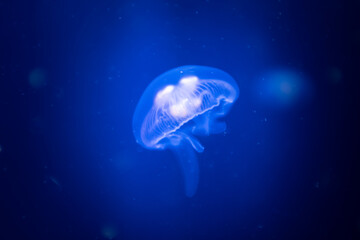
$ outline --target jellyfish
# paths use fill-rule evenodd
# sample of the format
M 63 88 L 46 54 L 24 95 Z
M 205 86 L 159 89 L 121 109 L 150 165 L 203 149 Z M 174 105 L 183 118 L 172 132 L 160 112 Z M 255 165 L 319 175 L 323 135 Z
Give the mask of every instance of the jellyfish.
M 133 120 L 133 133 L 138 144 L 145 148 L 152 150 L 163 150 L 168 149 L 172 150 L 175 154 L 181 167 L 184 179 L 185 193 L 187 197 L 191 197 L 196 193 L 199 180 L 199 169 L 197 157 L 195 151 L 199 153 L 204 152 L 204 147 L 195 136 L 208 136 L 211 134 L 223 133 L 226 129 L 226 123 L 220 119 L 228 113 L 232 105 L 237 99 L 239 90 L 235 80 L 227 73 L 219 69 L 203 66 L 192 66 L 183 66 L 172 69 L 164 73 L 153 80 L 147 88 L 140 99 L 134 113 Z

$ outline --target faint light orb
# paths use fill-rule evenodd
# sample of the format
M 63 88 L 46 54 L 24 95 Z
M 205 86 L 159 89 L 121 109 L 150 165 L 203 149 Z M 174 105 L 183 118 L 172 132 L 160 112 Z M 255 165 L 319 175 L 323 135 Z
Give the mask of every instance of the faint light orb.
M 293 88 L 289 82 L 283 81 L 285 82 L 280 83 L 280 89 L 282 93 L 287 94 L 291 94 L 293 92 Z
M 118 234 L 118 232 L 117 228 L 112 225 L 107 225 L 103 226 L 101 230 L 102 236 L 106 239 L 114 239 Z
M 275 107 L 282 107 L 291 106 L 304 100 L 308 98 L 310 94 L 311 89 L 306 77 L 300 72 L 295 71 L 286 69 L 279 70 L 274 70 L 267 73 L 262 76 L 260 83 L 256 87 L 257 95 L 262 102 L 263 103 Z
M 34 69 L 30 72 L 28 81 L 29 81 L 30 86 L 36 89 L 42 88 L 42 87 L 46 86 L 46 74 L 44 70 L 45 69 L 37 68 L 35 69 Z
M 332 84 L 337 84 L 341 82 L 343 77 L 342 71 L 338 68 L 334 67 L 334 68 L 329 69 L 328 73 L 328 77 L 329 77 Z

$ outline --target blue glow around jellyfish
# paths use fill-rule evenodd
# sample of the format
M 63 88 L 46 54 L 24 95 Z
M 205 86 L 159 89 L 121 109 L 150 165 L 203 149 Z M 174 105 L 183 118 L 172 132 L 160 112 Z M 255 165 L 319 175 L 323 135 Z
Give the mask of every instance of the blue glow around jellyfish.
M 199 169 L 197 159 L 193 148 L 198 152 L 203 152 L 204 148 L 201 144 L 195 137 L 197 135 L 206 135 L 224 132 L 226 128 L 225 122 L 220 122 L 218 118 L 224 116 L 238 97 L 238 86 L 232 77 L 223 71 L 215 68 L 202 66 L 183 66 L 168 71 L 154 79 L 144 92 L 136 108 L 133 119 L 133 131 L 137 142 L 145 148 L 156 150 L 171 149 L 176 154 L 183 172 L 185 183 L 185 191 L 187 196 L 191 197 L 196 193 L 199 176 Z

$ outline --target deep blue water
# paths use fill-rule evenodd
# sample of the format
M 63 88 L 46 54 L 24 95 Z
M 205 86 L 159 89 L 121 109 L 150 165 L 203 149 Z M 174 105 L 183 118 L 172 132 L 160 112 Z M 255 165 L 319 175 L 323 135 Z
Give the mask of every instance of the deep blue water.
M 243 1 L 228 0 L 188 1 L 143 0 L 125 1 L 44 1 L 0 1 L 0 209 L 1 223 L 0 239 L 360 239 L 359 189 L 359 94 L 359 4 L 342 1 L 311 1 L 265 0 Z M 159 75 L 168 70 L 183 65 L 201 65 L 219 68 L 230 74 L 239 85 L 239 97 L 225 118 L 227 129 L 225 133 L 198 138 L 206 149 L 198 155 L 200 174 L 198 189 L 192 199 L 185 196 L 182 172 L 172 151 L 150 151 L 136 143 L 132 130 L 132 120 L 136 105 L 147 86 Z

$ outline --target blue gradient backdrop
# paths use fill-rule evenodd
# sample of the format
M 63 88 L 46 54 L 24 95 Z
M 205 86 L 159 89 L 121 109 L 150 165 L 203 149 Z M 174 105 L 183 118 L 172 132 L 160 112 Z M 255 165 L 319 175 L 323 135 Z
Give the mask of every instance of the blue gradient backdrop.
M 230 0 L 188 1 L 143 0 L 125 1 L 0 1 L 0 205 L 1 223 L 0 239 L 356 239 L 360 232 L 358 169 L 358 100 L 358 62 L 359 28 L 357 18 L 358 4 L 339 1 L 234 1 Z M 205 151 L 199 155 L 200 179 L 197 193 L 192 199 L 184 195 L 182 173 L 171 151 L 149 151 L 136 144 L 131 124 L 136 105 L 146 87 L 158 75 L 174 67 L 193 64 L 220 68 L 234 77 L 240 88 L 239 99 L 225 118 L 228 128 L 225 134 L 201 138 Z

